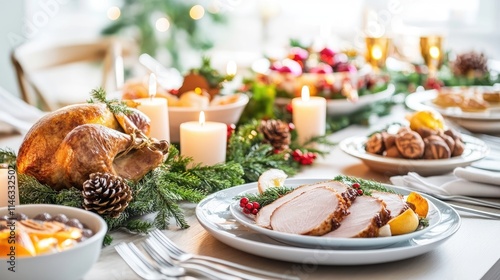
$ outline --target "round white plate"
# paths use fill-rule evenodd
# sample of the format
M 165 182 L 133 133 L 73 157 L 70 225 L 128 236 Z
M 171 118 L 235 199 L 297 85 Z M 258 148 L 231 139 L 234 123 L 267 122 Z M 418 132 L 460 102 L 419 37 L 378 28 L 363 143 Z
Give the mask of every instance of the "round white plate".
M 319 265 L 358 265 L 382 263 L 406 259 L 426 253 L 433 250 L 444 242 L 460 228 L 461 220 L 457 212 L 446 204 L 431 197 L 426 197 L 442 215 L 439 224 L 422 235 L 378 249 L 364 249 L 360 248 L 347 250 L 333 249 L 326 249 L 321 246 L 314 248 L 303 248 L 287 245 L 258 232 L 249 229 L 235 220 L 229 209 L 230 205 L 234 202 L 233 198 L 239 194 L 256 189 L 256 183 L 250 183 L 223 190 L 208 196 L 197 205 L 196 215 L 200 223 L 209 233 L 222 242 L 237 249 L 256 255 L 268 258 L 299 263 L 311 263 Z M 297 185 L 310 184 L 321 181 L 317 179 L 288 179 L 285 185 Z M 410 193 L 402 188 L 385 185 L 404 195 Z
M 327 99 L 327 115 L 332 116 L 348 115 L 357 111 L 375 102 L 390 98 L 394 94 L 395 90 L 395 86 L 393 84 L 389 84 L 387 89 L 376 93 L 364 95 L 359 97 L 357 101 L 350 101 L 346 99 Z M 276 98 L 276 105 L 284 106 L 291 102 L 291 99 L 287 98 Z
M 369 238 L 339 238 L 299 235 L 280 232 L 261 227 L 256 224 L 253 218 L 244 214 L 239 205 L 239 201 L 235 201 L 231 204 L 230 209 L 231 213 L 236 220 L 242 224 L 255 231 L 275 239 L 291 245 L 303 247 L 315 247 L 320 246 L 324 248 L 351 249 L 364 248 L 362 249 L 373 248 L 381 248 L 398 242 L 405 241 L 423 234 L 438 224 L 441 216 L 439 210 L 429 201 L 429 212 L 427 217 L 429 221 L 429 226 L 423 229 L 407 234 L 389 237 Z M 258 193 L 257 187 L 241 194 L 238 195 L 243 195 L 249 193 Z M 287 182 L 287 187 L 299 187 L 299 185 Z M 326 179 L 321 181 L 327 181 Z
M 483 133 L 496 133 L 500 132 L 500 105 L 496 105 L 492 104 L 490 108 L 482 112 L 464 112 L 456 107 L 450 107 L 446 108 L 435 105 L 432 100 L 436 98 L 439 93 L 435 90 L 429 90 L 427 91 L 416 92 L 408 95 L 405 100 L 406 105 L 411 109 L 416 111 L 425 110 L 433 110 L 439 112 L 444 116 L 451 119 L 458 124 L 471 131 Z
M 483 159 L 490 151 L 489 147 L 482 141 L 474 137 L 462 134 L 462 139 L 465 145 L 464 153 L 460 156 L 454 157 L 447 159 L 435 159 L 431 160 L 421 159 L 411 159 L 393 158 L 369 153 L 365 151 L 365 144 L 368 137 L 351 137 L 343 140 L 339 145 L 344 152 L 360 159 L 371 169 L 377 172 L 384 173 L 388 175 L 405 174 L 409 172 L 415 172 L 423 176 L 438 175 L 450 172 L 457 167 L 465 167 L 476 161 Z

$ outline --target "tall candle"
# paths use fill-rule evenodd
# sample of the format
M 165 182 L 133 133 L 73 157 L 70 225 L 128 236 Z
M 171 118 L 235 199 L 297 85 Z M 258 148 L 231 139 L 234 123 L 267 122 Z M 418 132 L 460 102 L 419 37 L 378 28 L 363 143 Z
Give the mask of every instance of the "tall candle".
M 170 141 L 169 121 L 168 112 L 168 101 L 164 98 L 155 98 L 156 92 L 156 78 L 154 74 L 151 74 L 149 81 L 149 94 L 150 98 L 136 99 L 138 100 L 134 100 L 140 105 L 136 108 L 145 114 L 150 118 L 150 136 L 157 139 Z
M 321 136 L 325 134 L 326 126 L 326 102 L 325 98 L 315 96 L 311 97 L 307 86 L 303 86 L 301 94 L 301 97 L 294 98 L 292 101 L 293 115 L 293 120 L 297 133 L 299 143 L 303 144 L 312 138 L 317 136 Z
M 193 161 L 193 164 L 209 165 L 225 162 L 226 155 L 227 129 L 227 124 L 216 122 L 205 122 L 205 116 L 203 110 L 200 114 L 198 122 L 188 122 L 180 124 L 180 152 L 182 156 L 192 157 Z
M 19 196 L 17 176 L 16 172 L 14 168 L 9 168 L 7 164 L 0 164 L 0 207 L 3 207 L 19 205 Z

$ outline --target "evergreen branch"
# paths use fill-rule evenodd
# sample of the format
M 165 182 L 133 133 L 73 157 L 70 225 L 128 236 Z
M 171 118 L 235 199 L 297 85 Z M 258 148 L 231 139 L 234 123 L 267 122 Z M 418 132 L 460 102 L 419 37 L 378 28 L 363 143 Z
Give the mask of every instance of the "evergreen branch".
M 338 175 L 332 180 L 338 181 L 350 186 L 355 183 L 358 183 L 363 191 L 364 195 L 370 195 L 372 191 L 377 191 L 395 193 L 394 191 L 387 188 L 381 183 L 375 181 L 358 178 L 344 175 Z
M 121 113 L 128 115 L 132 113 L 132 110 L 128 107 L 126 103 L 117 99 L 113 99 L 109 100 L 106 97 L 106 92 L 103 88 L 99 87 L 100 88 L 94 89 L 91 92 L 91 98 L 86 102 L 91 103 L 95 103 L 97 102 L 106 104 L 108 108 L 113 114 L 117 115 Z
M 13 149 L 9 148 L 0 148 L 0 163 L 7 163 L 11 166 L 14 166 L 15 168 L 16 160 L 16 155 Z
M 294 190 L 294 188 L 283 186 L 279 186 L 281 187 L 272 187 L 265 190 L 262 194 L 256 193 L 257 194 L 249 193 L 242 195 L 237 196 L 233 199 L 237 200 L 241 199 L 243 197 L 247 197 L 250 201 L 259 203 L 261 207 L 263 207 L 273 202 L 279 198 L 289 193 Z

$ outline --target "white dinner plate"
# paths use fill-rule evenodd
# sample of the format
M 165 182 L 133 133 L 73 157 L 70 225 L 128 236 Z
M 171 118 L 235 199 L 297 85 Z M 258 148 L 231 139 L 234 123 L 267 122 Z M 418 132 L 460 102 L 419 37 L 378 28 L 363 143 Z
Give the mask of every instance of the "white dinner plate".
M 461 220 L 457 212 L 446 204 L 431 197 L 425 196 L 442 215 L 438 225 L 421 235 L 378 249 L 365 249 L 361 248 L 351 249 L 331 249 L 320 246 L 313 248 L 304 248 L 292 246 L 275 240 L 264 234 L 251 230 L 234 219 L 229 208 L 234 201 L 234 197 L 243 192 L 254 190 L 257 186 L 255 182 L 223 190 L 208 196 L 197 205 L 196 212 L 197 218 L 202 226 L 213 236 L 220 241 L 230 246 L 248 253 L 263 257 L 285 261 L 318 265 L 358 265 L 382 263 L 406 259 L 426 253 L 435 249 L 453 235 L 460 228 Z M 285 185 L 296 185 L 311 184 L 323 180 L 315 179 L 290 179 L 285 181 Z M 406 196 L 409 192 L 399 187 L 385 185 Z
M 359 97 L 357 101 L 350 101 L 346 99 L 327 99 L 327 115 L 332 116 L 348 115 L 357 111 L 373 103 L 384 100 L 389 98 L 393 95 L 395 91 L 395 87 L 393 84 L 389 84 L 386 90 L 381 91 L 376 93 L 368 94 Z M 284 106 L 291 102 L 291 99 L 287 98 L 276 98 L 276 105 Z
M 490 108 L 481 112 L 464 112 L 456 107 L 450 107 L 446 108 L 435 105 L 432 100 L 436 98 L 439 93 L 435 90 L 428 90 L 426 91 L 416 92 L 408 95 L 405 100 L 406 105 L 411 109 L 416 111 L 425 110 L 433 110 L 439 112 L 444 116 L 451 119 L 458 124 L 471 131 L 483 133 L 500 133 L 500 105 L 491 104 Z
M 462 134 L 462 139 L 465 145 L 465 148 L 462 155 L 446 159 L 434 159 L 430 160 L 422 159 L 413 159 L 393 158 L 369 153 L 365 151 L 365 144 L 368 138 L 366 137 L 350 137 L 340 142 L 339 147 L 346 153 L 360 159 L 371 169 L 380 173 L 385 173 L 390 176 L 398 174 L 406 174 L 409 172 L 415 172 L 423 176 L 438 175 L 450 172 L 457 167 L 465 167 L 476 161 L 483 159 L 489 153 L 490 149 L 483 141 L 471 136 Z
M 242 224 L 255 231 L 275 239 L 291 245 L 305 247 L 310 247 L 314 248 L 320 246 L 324 248 L 351 249 L 357 249 L 380 248 L 416 237 L 423 234 L 439 224 L 441 214 L 437 208 L 430 202 L 428 216 L 429 226 L 423 229 L 407 234 L 387 237 L 371 238 L 340 238 L 302 235 L 285 233 L 261 227 L 257 225 L 252 217 L 245 215 L 242 211 L 238 201 L 234 201 L 230 207 L 231 213 L 236 220 Z M 258 194 L 257 187 L 238 195 L 244 195 L 248 193 Z M 301 186 L 288 182 L 287 187 L 297 187 Z M 327 181 L 326 179 L 321 181 Z

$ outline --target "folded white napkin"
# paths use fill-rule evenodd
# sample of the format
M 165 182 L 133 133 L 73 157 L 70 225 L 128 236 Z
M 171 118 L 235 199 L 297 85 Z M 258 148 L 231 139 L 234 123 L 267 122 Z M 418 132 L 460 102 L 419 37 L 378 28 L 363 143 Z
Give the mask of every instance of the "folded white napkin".
M 0 132 L 5 133 L 10 133 L 14 131 L 17 131 L 24 134 L 30 129 L 32 125 L 44 115 L 44 113 L 38 109 L 26 103 L 20 99 L 11 94 L 1 87 L 0 88 Z
M 470 167 L 464 168 L 459 167 L 454 170 L 453 174 L 438 176 L 423 177 L 414 172 L 410 172 L 406 175 L 400 176 L 394 176 L 389 179 L 394 185 L 403 186 L 413 190 L 428 193 L 451 195 L 459 195 L 481 197 L 500 197 L 500 173 L 482 170 Z

